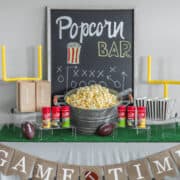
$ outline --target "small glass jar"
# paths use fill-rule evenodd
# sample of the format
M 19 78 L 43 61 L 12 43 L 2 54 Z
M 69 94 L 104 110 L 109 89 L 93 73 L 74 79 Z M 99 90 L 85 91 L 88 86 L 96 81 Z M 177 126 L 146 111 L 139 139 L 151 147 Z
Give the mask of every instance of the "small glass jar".
M 126 126 L 126 106 L 122 106 L 124 105 L 118 107 L 118 127 L 125 128 Z
M 70 107 L 68 106 L 63 106 L 61 107 L 62 117 L 62 127 L 66 128 L 69 127 L 70 127 Z
M 51 126 L 51 107 L 43 107 L 42 110 L 42 128 L 50 128 Z
M 133 128 L 137 127 L 136 126 L 136 106 L 128 106 L 127 109 L 127 126 Z
M 142 106 L 141 106 L 137 108 L 137 112 L 138 124 L 138 128 L 146 128 L 146 107 Z
M 51 110 L 52 108 L 52 118 L 51 125 L 52 127 L 56 127 L 60 126 L 60 108 L 61 110 L 60 106 L 52 106 Z

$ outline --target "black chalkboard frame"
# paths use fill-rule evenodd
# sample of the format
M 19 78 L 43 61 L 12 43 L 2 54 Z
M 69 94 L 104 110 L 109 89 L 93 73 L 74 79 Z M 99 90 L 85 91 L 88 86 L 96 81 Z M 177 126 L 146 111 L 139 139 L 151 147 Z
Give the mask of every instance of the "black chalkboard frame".
M 90 11 L 115 11 L 128 10 L 132 11 L 132 42 L 131 40 L 132 46 L 132 83 L 133 97 L 134 95 L 134 67 L 134 60 L 135 54 L 134 56 L 135 48 L 134 38 L 135 30 L 134 25 L 135 25 L 134 21 L 135 21 L 134 15 L 135 10 L 133 9 L 128 9 L 124 8 L 118 9 L 67 9 L 53 8 L 47 7 L 47 61 L 47 78 L 50 82 L 52 80 L 51 77 L 51 67 L 52 58 L 51 49 L 51 12 L 52 10 L 67 11 L 87 11 L 85 10 Z M 53 91 L 52 93 L 52 97 L 54 95 Z

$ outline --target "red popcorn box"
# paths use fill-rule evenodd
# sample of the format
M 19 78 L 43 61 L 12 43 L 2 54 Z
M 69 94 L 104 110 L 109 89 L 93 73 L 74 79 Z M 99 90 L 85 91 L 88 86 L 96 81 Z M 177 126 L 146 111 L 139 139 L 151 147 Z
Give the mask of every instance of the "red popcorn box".
M 79 64 L 80 62 L 80 57 L 81 45 L 79 43 L 75 42 L 71 42 L 67 44 L 67 64 Z

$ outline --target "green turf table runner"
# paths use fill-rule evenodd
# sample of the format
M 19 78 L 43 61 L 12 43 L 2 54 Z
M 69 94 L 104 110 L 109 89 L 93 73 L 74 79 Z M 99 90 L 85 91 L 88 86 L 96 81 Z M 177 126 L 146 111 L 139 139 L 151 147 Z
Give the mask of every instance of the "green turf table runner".
M 121 128 L 116 128 L 111 136 L 102 137 L 95 135 L 81 135 L 77 133 L 77 135 L 72 135 L 72 131 L 69 129 L 56 129 L 52 131 L 53 130 L 46 130 L 41 132 L 40 130 L 36 130 L 36 135 L 33 139 L 29 140 L 23 137 L 21 130 L 21 128 L 16 127 L 13 125 L 5 126 L 1 128 L 0 133 L 0 141 L 9 142 L 179 142 L 180 140 L 180 124 L 178 123 L 173 123 L 175 124 L 159 125 L 151 125 L 149 130 L 147 129 L 141 129 L 135 130 L 137 129 Z

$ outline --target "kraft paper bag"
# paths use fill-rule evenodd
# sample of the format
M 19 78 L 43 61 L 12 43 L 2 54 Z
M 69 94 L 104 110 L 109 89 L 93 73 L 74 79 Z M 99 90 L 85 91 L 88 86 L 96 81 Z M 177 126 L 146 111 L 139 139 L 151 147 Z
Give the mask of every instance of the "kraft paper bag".
M 81 166 L 80 169 L 80 180 L 102 180 L 103 175 L 102 171 L 103 173 L 103 171 L 102 167 L 92 166 Z
M 129 179 L 127 177 L 126 169 L 125 166 L 127 165 L 124 164 L 115 164 L 117 165 L 112 165 L 104 166 L 104 172 L 105 180 L 125 180 Z
M 36 92 L 36 111 L 40 112 L 42 108 L 43 107 L 47 106 L 51 106 L 51 84 L 50 82 L 45 80 L 40 80 L 42 81 L 36 81 L 35 84 L 36 88 L 35 86 Z
M 57 180 L 62 180 L 64 177 L 64 179 L 73 180 L 78 180 L 79 178 L 79 166 L 74 165 L 62 164 L 58 164 L 57 176 Z
M 17 81 L 16 84 L 16 102 L 17 108 L 19 112 L 35 112 L 35 82 L 31 81 Z
M 55 176 L 56 178 L 57 163 L 54 162 L 41 159 L 38 158 L 35 163 L 35 166 L 34 167 L 32 180 L 45 180 L 43 179 L 52 180 L 50 179 L 54 180 Z
M 131 161 L 127 163 L 126 169 L 129 179 L 130 180 L 140 180 L 138 179 L 145 180 L 152 180 L 152 178 L 148 170 L 147 160 L 145 159 L 141 160 Z
M 8 175 L 18 175 L 21 179 L 25 180 L 29 178 L 31 174 L 32 170 L 33 169 L 36 158 L 35 157 L 28 154 L 24 153 L 20 151 L 15 150 L 13 157 L 7 172 Z
M 163 151 L 165 152 L 161 152 L 154 155 L 150 156 L 147 158 L 150 164 L 151 170 L 153 174 L 155 179 L 162 180 L 163 180 L 165 176 L 175 177 L 177 175 L 175 166 L 172 158 L 169 152 L 167 151 Z
M 14 149 L 1 144 L 0 145 L 0 172 L 1 172 L 6 175 L 7 173 L 7 171 L 13 157 L 14 151 Z
M 170 153 L 172 156 L 179 170 L 180 170 L 180 145 L 176 146 L 170 149 Z

